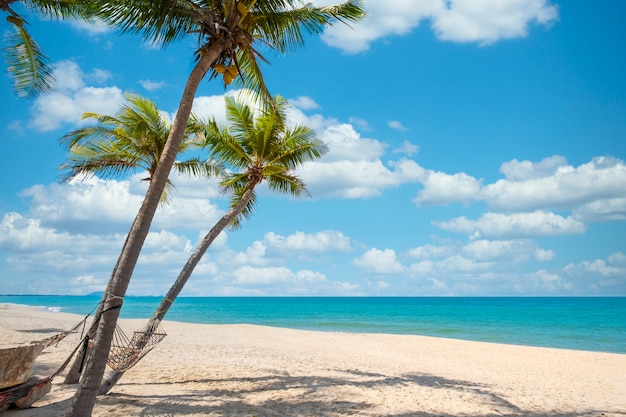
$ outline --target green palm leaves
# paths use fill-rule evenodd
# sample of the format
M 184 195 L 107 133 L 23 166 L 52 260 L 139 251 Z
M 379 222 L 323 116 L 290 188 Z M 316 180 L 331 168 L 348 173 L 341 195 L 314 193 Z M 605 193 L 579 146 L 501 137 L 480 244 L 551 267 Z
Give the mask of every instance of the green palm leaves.
M 170 123 L 164 119 L 154 102 L 136 95 L 126 95 L 129 105 L 124 105 L 115 116 L 85 113 L 82 118 L 96 120 L 96 124 L 67 133 L 60 141 L 70 150 L 68 161 L 60 167 L 67 171 L 61 180 L 66 181 L 81 175 L 92 173 L 107 178 L 123 175 L 128 175 L 139 170 L 144 170 L 147 174 L 146 181 L 150 181 L 157 168 L 171 128 Z M 198 147 L 202 138 L 201 128 L 193 117 L 189 121 L 179 152 L 183 152 L 194 147 Z M 197 157 L 184 161 L 175 163 L 174 167 L 180 172 L 196 174 L 212 173 L 213 168 L 201 163 Z M 161 201 L 166 201 L 172 185 L 169 179 Z
M 226 85 L 238 76 L 241 85 L 269 97 L 258 62 L 267 60 L 258 52 L 259 45 L 283 53 L 291 52 L 304 44 L 306 34 L 317 35 L 336 20 L 345 23 L 358 21 L 365 15 L 359 0 L 350 0 L 335 6 L 317 7 L 294 0 L 185 0 L 181 1 L 163 0 L 150 0 L 134 1 L 131 6 L 127 1 L 96 1 L 100 9 L 98 17 L 108 23 L 120 27 L 122 31 L 139 34 L 147 41 L 164 46 L 195 33 L 199 42 L 195 57 L 202 58 L 211 48 L 218 47 L 217 58 L 212 62 L 211 77 L 222 76 Z M 230 66 L 238 71 L 222 71 Z M 223 69 L 218 73 L 215 68 Z
M 46 56 L 26 29 L 27 21 L 9 6 L 13 3 L 20 3 L 28 10 L 32 10 L 44 16 L 53 18 L 80 17 L 86 18 L 90 15 L 88 2 L 76 0 L 34 0 L 30 1 L 0 0 L 0 10 L 6 12 L 6 19 L 13 27 L 4 35 L 3 44 L 3 53 L 8 72 L 12 76 L 16 93 L 21 97 L 32 98 L 49 91 L 52 87 L 53 78 L 52 69 Z
M 250 201 L 243 208 L 238 218 L 230 226 L 236 228 L 240 226 L 241 218 L 247 218 L 252 213 L 256 200 L 254 189 L 258 184 L 265 180 L 271 190 L 298 196 L 304 193 L 308 194 L 305 183 L 292 172 L 307 161 L 322 157 L 329 150 L 322 141 L 316 139 L 315 131 L 305 126 L 288 127 L 285 113 L 289 103 L 278 95 L 273 101 L 273 105 L 266 105 L 255 120 L 254 110 L 250 105 L 226 96 L 226 108 L 229 127 L 219 126 L 213 119 L 206 123 L 205 144 L 209 149 L 211 158 L 217 161 L 231 171 L 220 183 L 224 190 L 232 193 L 231 208 L 238 207 L 246 191 L 251 192 Z

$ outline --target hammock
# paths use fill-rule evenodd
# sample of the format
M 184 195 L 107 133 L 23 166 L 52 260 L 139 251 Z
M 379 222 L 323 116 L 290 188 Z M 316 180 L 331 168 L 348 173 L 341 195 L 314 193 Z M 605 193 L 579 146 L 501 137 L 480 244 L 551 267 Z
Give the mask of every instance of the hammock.
M 143 329 L 133 332 L 133 336 L 130 340 L 117 325 L 111 346 L 107 363 L 109 367 L 118 372 L 125 372 L 136 364 L 142 358 L 153 349 L 158 343 L 164 339 L 167 334 L 164 332 L 160 325 L 149 322 Z

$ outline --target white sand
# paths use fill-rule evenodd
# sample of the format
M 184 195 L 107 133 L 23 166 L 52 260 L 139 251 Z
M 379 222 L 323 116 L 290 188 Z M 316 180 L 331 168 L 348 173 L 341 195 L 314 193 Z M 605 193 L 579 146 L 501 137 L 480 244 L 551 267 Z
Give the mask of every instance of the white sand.
M 504 345 L 415 336 L 313 332 L 248 325 L 198 325 L 165 321 L 164 326 L 169 335 L 160 345 L 124 376 L 108 395 L 99 397 L 93 416 L 257 416 L 389 416 L 398 417 L 421 416 L 569 416 L 626 417 L 626 355 Z M 54 330 L 72 327 L 82 317 L 63 313 L 41 312 L 29 307 L 0 305 L 0 345 L 45 338 Z M 2 417 L 37 417 L 62 415 L 76 387 L 61 385 L 63 378 L 57 377 L 50 393 L 29 410 L 7 410 Z M 78 341 L 73 335 L 55 347 L 48 348 L 39 357 L 35 371 L 43 375 L 58 368 Z M 145 320 L 124 320 L 121 326 L 130 331 L 142 327 Z M 24 332 L 24 330 L 47 329 L 48 333 Z

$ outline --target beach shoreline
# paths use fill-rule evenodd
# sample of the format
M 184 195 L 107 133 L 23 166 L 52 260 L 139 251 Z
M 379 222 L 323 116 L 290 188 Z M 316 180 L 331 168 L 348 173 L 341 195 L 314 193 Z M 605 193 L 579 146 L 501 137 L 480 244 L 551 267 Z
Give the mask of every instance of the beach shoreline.
M 230 325 L 194 324 L 166 321 L 162 324 L 168 335 L 158 346 L 124 376 L 108 395 L 99 397 L 93 416 L 345 416 L 349 415 L 370 416 L 562 416 L 626 417 L 626 355 L 620 354 L 508 345 L 420 336 L 307 331 L 244 324 Z M 38 310 L 34 307 L 4 304 L 0 307 L 0 329 L 4 346 L 42 339 L 57 331 L 71 328 L 84 318 L 79 315 Z M 76 387 L 61 385 L 63 377 L 57 377 L 49 394 L 28 410 L 6 410 L 5 416 L 36 417 L 62 415 Z M 33 373 L 43 376 L 55 371 L 79 342 L 79 335 L 75 334 L 43 352 L 37 360 Z M 128 334 L 146 324 L 142 319 L 124 319 L 119 324 Z

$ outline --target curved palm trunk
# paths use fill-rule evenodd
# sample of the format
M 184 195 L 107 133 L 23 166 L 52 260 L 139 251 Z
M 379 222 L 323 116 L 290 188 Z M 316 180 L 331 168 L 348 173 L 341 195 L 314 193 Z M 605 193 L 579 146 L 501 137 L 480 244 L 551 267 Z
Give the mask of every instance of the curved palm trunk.
M 92 415 L 97 393 L 104 373 L 109 352 L 120 309 L 135 266 L 155 213 L 184 135 L 186 126 L 192 107 L 194 97 L 200 83 L 212 64 L 228 45 L 217 43 L 207 49 L 192 71 L 187 81 L 171 131 L 156 171 L 145 196 L 143 203 L 136 216 L 127 238 L 127 243 L 124 247 L 109 282 L 107 289 L 106 300 L 103 305 L 102 313 L 99 318 L 94 347 L 90 361 L 87 363 L 82 380 L 66 414 L 66 417 L 87 417 Z
M 200 242 L 182 269 L 176 280 L 160 303 L 152 317 L 148 323 L 147 328 L 156 329 L 158 325 L 162 320 L 190 277 L 193 271 L 206 251 L 221 232 L 239 216 L 249 202 L 253 193 L 254 185 L 250 189 L 246 190 L 237 206 L 229 210 L 214 226 L 205 236 Z M 107 394 L 110 390 L 119 380 L 123 376 L 124 372 L 112 370 L 104 377 L 98 393 L 100 395 Z M 139 349 L 145 346 L 134 346 Z
M 77 354 L 71 367 L 68 371 L 63 384 L 77 384 L 80 380 L 81 375 L 85 364 L 88 362 L 93 350 L 90 343 L 83 343 Z M 106 300 L 109 289 L 110 281 L 105 290 L 103 297 L 96 310 L 92 324 L 86 334 L 86 342 L 93 339 L 96 335 L 100 316 L 103 310 L 103 306 Z M 123 253 L 128 242 L 128 236 L 127 236 L 121 251 Z M 118 267 L 120 259 L 119 258 L 114 268 L 112 274 L 114 274 Z

